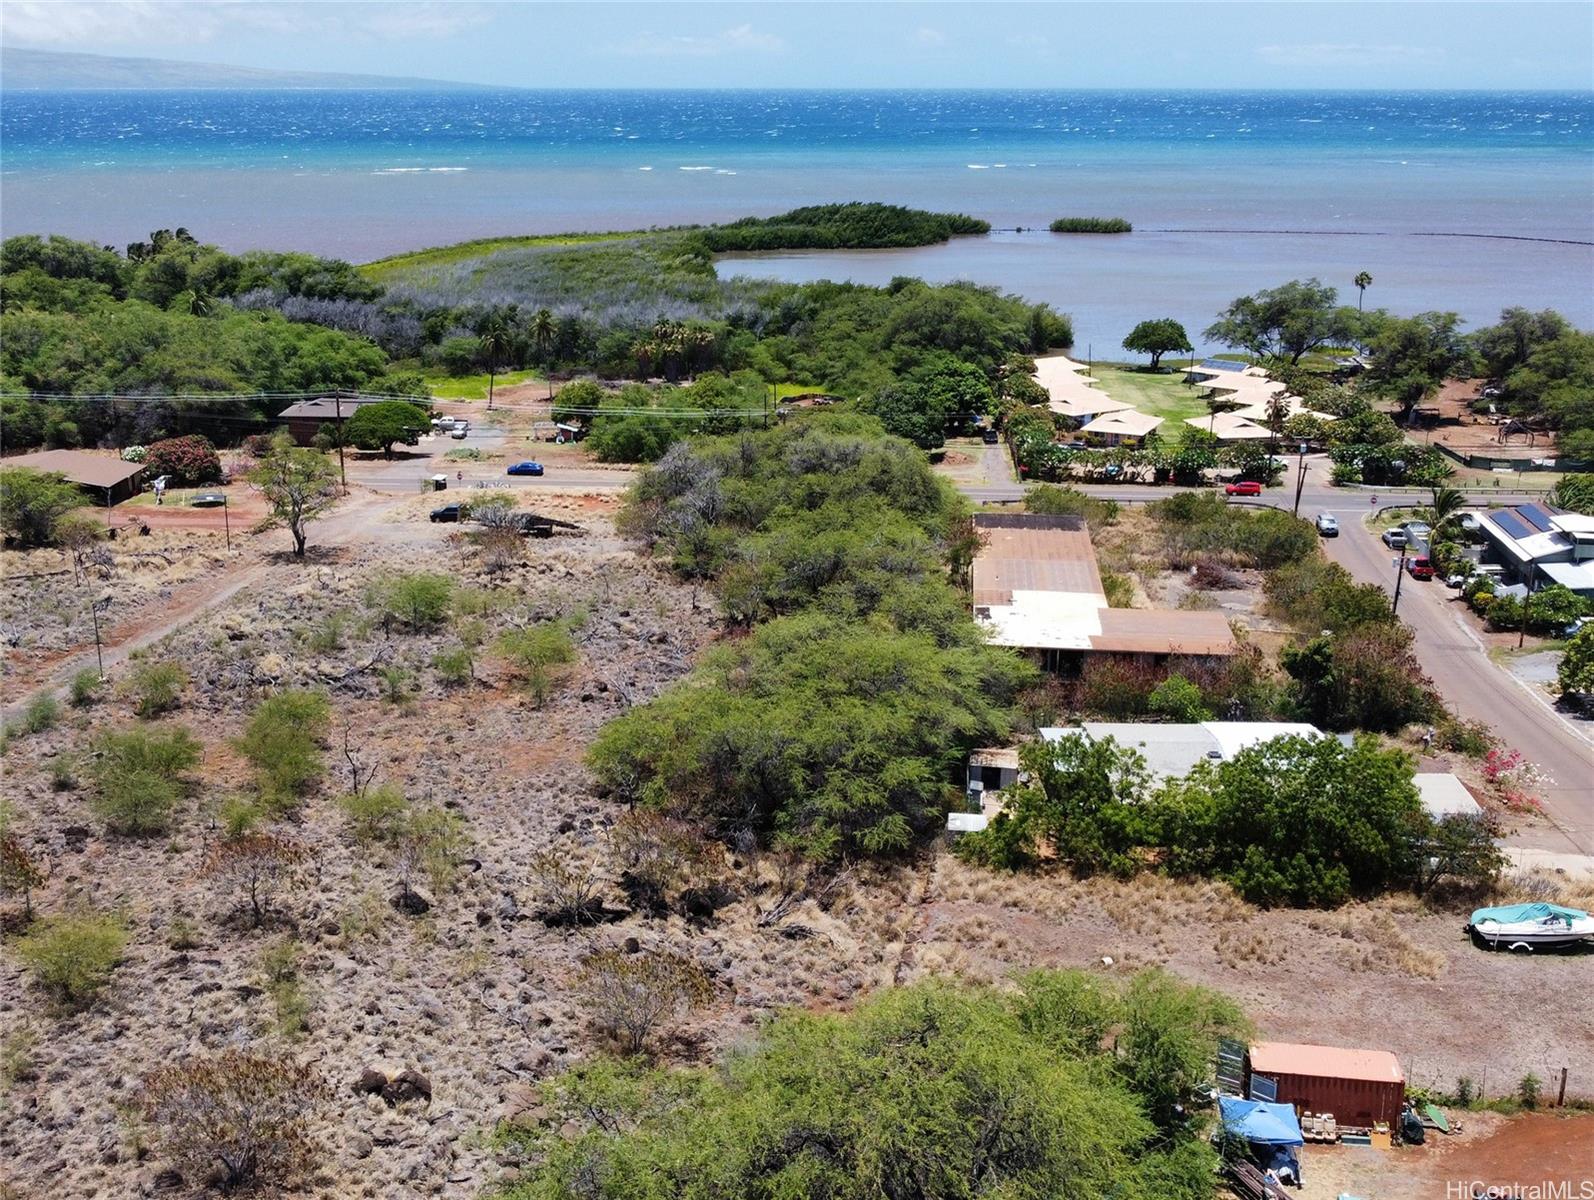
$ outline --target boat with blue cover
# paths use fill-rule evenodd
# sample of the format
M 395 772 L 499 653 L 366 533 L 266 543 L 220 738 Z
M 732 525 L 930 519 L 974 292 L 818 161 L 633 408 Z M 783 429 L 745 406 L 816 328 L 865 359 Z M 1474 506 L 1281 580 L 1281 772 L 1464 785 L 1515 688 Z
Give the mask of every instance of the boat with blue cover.
M 1493 948 L 1528 949 L 1568 946 L 1583 942 L 1594 942 L 1594 917 L 1583 911 L 1542 902 L 1475 909 L 1465 930 Z

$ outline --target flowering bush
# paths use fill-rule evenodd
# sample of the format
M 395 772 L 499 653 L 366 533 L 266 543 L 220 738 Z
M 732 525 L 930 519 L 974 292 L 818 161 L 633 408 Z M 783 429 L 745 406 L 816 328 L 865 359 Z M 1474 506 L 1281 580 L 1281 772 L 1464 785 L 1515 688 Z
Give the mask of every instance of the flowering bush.
M 272 443 L 272 434 L 253 434 L 248 436 L 243 440 L 242 449 L 248 455 L 255 458 L 261 458 L 271 451 Z
M 1502 802 L 1512 809 L 1538 811 L 1542 804 L 1533 791 L 1549 781 L 1547 777 L 1519 751 L 1494 748 L 1485 755 L 1483 766 L 1484 778 L 1496 791 Z
M 135 463 L 142 463 L 146 460 L 147 452 L 147 447 L 143 445 L 131 445 L 124 448 L 121 453 L 121 458 L 125 461 Z
M 202 435 L 188 435 L 152 443 L 147 449 L 144 463 L 154 476 L 167 475 L 177 486 L 187 486 L 219 480 L 221 475 L 220 459 L 212 443 Z

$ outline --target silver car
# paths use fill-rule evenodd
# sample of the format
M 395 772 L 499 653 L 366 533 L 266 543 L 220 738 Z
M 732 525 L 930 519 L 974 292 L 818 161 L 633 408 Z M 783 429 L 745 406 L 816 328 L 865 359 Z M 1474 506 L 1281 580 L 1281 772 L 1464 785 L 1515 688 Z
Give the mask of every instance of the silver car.
M 1338 519 L 1329 514 L 1325 513 L 1317 516 L 1315 520 L 1315 525 L 1319 534 L 1324 537 L 1337 537 L 1339 532 Z

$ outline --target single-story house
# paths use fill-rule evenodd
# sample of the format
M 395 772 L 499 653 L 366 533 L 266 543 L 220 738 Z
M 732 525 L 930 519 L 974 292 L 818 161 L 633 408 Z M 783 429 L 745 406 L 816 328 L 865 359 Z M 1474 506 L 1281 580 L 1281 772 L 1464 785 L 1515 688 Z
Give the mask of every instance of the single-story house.
M 348 419 L 361 405 L 383 402 L 391 397 L 363 397 L 334 395 L 299 401 L 278 413 L 278 419 L 286 423 L 289 434 L 298 445 L 310 446 L 324 425 Z M 428 402 L 417 399 L 416 404 L 426 407 Z
M 1081 427 L 1080 433 L 1090 439 L 1110 446 L 1125 445 L 1137 445 L 1163 423 L 1163 418 L 1144 413 L 1132 408 L 1123 408 L 1116 411 L 1104 413 Z
M 1531 503 L 1484 513 L 1479 519 L 1479 529 L 1489 546 L 1489 558 L 1504 566 L 1510 579 L 1527 584 L 1532 591 L 1551 582 L 1565 586 L 1582 596 L 1594 598 L 1594 516 L 1567 512 L 1542 503 Z
M 1326 736 L 1316 727 L 1307 723 L 1209 721 L 1197 723 L 1171 723 L 1085 722 L 1077 726 L 1044 728 L 1039 731 L 1041 738 L 1054 742 L 1070 737 L 1082 737 L 1094 743 L 1110 738 L 1119 746 L 1135 749 L 1145 760 L 1152 774 L 1160 778 L 1182 778 L 1203 761 L 1221 762 L 1235 758 L 1242 750 L 1284 736 L 1317 737 Z
M 1230 443 L 1249 441 L 1270 441 L 1275 436 L 1268 428 L 1234 412 L 1218 412 L 1209 416 L 1187 418 L 1185 423 L 1192 427 L 1211 434 L 1221 443 Z
M 126 462 L 113 455 L 76 450 L 55 449 L 8 457 L 0 461 L 0 465 L 58 473 L 81 489 L 97 504 L 108 507 L 134 497 L 142 488 L 145 467 L 139 463 Z
M 1029 651 L 1049 670 L 1075 670 L 1090 653 L 1142 655 L 1150 658 L 1232 656 L 1236 649 L 1232 631 L 1222 613 L 1110 608 L 1086 525 L 1078 515 L 976 514 L 973 526 L 984 542 L 972 565 L 972 606 L 989 642 Z
M 1416 773 L 1413 778 L 1424 808 L 1435 819 L 1448 815 L 1481 815 L 1483 810 L 1466 786 L 1452 773 Z
M 1247 1055 L 1247 1094 L 1253 1098 L 1274 1100 L 1304 1112 L 1332 1114 L 1341 1128 L 1369 1128 L 1381 1122 L 1392 1130 L 1397 1128 L 1405 1096 L 1403 1071 L 1395 1055 L 1386 1051 L 1275 1042 L 1253 1043 Z

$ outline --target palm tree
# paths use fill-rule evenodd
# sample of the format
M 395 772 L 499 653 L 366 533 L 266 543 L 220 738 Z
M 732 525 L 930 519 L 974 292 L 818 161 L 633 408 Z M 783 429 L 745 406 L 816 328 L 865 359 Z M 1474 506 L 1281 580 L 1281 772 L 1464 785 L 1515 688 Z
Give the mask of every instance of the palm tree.
M 1422 512 L 1421 516 L 1431 526 L 1432 540 L 1438 541 L 1444 531 L 1457 520 L 1466 505 L 1465 496 L 1457 489 L 1448 485 L 1440 484 L 1432 488 L 1432 504 Z
M 1215 437 L 1215 417 L 1221 412 L 1231 412 L 1242 406 L 1230 393 L 1216 393 L 1205 398 L 1205 404 L 1209 412 L 1209 434 Z
M 529 325 L 529 332 L 540 362 L 547 368 L 550 350 L 557 333 L 557 327 L 551 311 L 544 306 L 535 313 Z M 549 389 L 549 398 L 553 399 L 553 386 L 550 370 L 548 377 Z
M 1369 272 L 1361 271 L 1353 278 L 1353 283 L 1358 289 L 1358 311 L 1362 311 L 1364 293 L 1366 288 L 1372 284 L 1373 278 Z
M 493 406 L 495 378 L 500 356 L 510 347 L 511 341 L 509 331 L 501 318 L 495 316 L 484 324 L 479 335 L 479 344 L 482 351 L 487 355 L 489 378 L 489 392 L 487 410 L 491 411 Z
M 1276 452 L 1278 442 L 1290 417 L 1290 405 L 1283 392 L 1269 398 L 1266 409 L 1266 422 L 1271 435 L 1270 442 L 1270 452 Z

